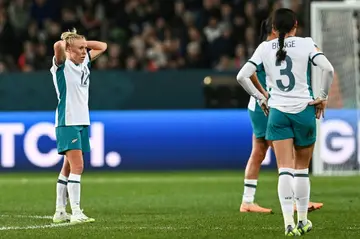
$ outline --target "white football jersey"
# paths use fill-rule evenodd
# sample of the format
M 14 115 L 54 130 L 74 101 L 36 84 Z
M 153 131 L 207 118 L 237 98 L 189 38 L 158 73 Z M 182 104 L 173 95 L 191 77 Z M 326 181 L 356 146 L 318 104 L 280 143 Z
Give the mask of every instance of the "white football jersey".
M 53 56 L 53 62 L 50 71 L 53 77 L 53 81 L 57 95 L 58 101 L 56 112 L 55 126 L 88 125 L 90 125 L 89 109 L 88 106 L 90 75 L 91 61 L 89 52 L 81 64 L 75 64 L 70 60 L 66 59 L 62 65 L 56 65 L 55 58 Z
M 257 67 L 262 64 L 263 64 L 267 77 L 266 76 L 266 81 L 270 97 L 268 104 L 270 108 L 275 108 L 283 112 L 290 113 L 298 113 L 305 109 L 309 102 L 313 101 L 313 94 L 311 84 L 311 64 L 314 58 L 321 53 L 311 38 L 289 37 L 285 39 L 284 50 L 287 52 L 286 59 L 279 65 L 276 60 L 276 53 L 278 50 L 278 39 L 264 42 L 259 45 L 249 62 L 254 64 Z

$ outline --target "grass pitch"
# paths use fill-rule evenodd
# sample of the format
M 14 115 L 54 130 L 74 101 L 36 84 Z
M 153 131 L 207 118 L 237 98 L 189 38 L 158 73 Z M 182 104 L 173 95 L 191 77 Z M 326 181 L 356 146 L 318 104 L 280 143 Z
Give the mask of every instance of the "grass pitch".
M 240 214 L 239 210 L 243 189 L 243 174 L 239 172 L 215 172 L 179 172 L 157 173 L 85 173 L 82 179 L 82 199 L 81 206 L 86 214 L 96 219 L 96 223 L 71 226 L 67 224 L 53 226 L 51 220 L 55 205 L 55 186 L 58 173 L 16 174 L 0 174 L 0 238 L 106 238 L 162 238 L 166 239 L 183 238 L 247 238 L 283 238 L 283 221 L 277 195 L 277 172 L 262 172 L 258 184 L 256 201 L 263 206 L 273 208 L 275 214 L 270 215 L 256 214 Z M 360 177 L 312 177 L 312 201 L 324 201 L 324 208 L 309 214 L 314 226 L 313 231 L 306 235 L 307 238 L 360 238 L 360 189 Z

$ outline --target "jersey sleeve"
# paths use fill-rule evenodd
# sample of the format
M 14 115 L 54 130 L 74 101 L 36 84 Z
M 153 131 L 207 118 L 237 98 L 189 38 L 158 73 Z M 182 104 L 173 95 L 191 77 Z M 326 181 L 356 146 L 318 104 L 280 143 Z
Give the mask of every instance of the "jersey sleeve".
M 313 39 L 309 37 L 310 38 L 305 38 L 308 40 L 309 50 L 309 59 L 314 66 L 316 66 L 315 62 L 314 64 L 314 59 L 319 55 L 324 55 L 322 51 L 321 51 L 313 40 Z
M 52 61 L 52 65 L 50 69 L 50 72 L 55 72 L 61 67 L 65 64 L 66 63 L 64 63 L 60 65 L 59 66 L 56 62 L 55 56 L 53 56 Z
M 252 64 L 256 67 L 257 71 L 261 71 L 261 69 L 260 69 L 263 62 L 262 59 L 262 53 L 264 45 L 264 42 L 260 44 L 255 51 L 252 56 L 248 61 L 248 62 Z
M 85 58 L 84 63 L 86 63 L 90 71 L 91 67 L 91 59 L 90 50 L 92 49 L 87 49 L 87 56 Z

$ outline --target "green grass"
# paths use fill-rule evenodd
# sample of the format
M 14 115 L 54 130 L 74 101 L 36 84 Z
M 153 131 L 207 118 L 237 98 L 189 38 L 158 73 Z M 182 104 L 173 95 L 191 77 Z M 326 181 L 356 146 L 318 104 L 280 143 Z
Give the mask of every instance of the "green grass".
M 283 238 L 283 221 L 277 195 L 277 174 L 273 172 L 262 172 L 258 185 L 256 201 L 263 206 L 274 208 L 275 214 L 271 215 L 249 214 L 240 214 L 238 210 L 241 201 L 243 174 L 239 172 L 179 172 L 157 173 L 86 173 L 82 179 L 82 207 L 85 213 L 96 219 L 95 223 L 75 226 L 40 228 L 51 224 L 51 218 L 31 218 L 27 216 L 52 216 L 54 211 L 56 173 L 20 174 L 4 174 L 0 176 L 0 238 L 139 238 L 162 238 L 166 239 L 183 238 L 248 238 Z M 312 177 L 312 200 L 324 202 L 324 207 L 319 211 L 313 212 L 309 216 L 313 223 L 314 230 L 304 237 L 311 238 L 357 238 L 360 233 L 359 219 L 360 215 L 360 196 L 359 189 L 360 177 Z

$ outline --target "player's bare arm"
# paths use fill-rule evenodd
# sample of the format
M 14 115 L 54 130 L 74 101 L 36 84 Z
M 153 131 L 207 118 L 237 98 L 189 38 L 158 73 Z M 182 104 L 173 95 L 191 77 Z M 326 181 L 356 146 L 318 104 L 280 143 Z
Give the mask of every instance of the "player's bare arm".
M 87 48 L 91 49 L 89 53 L 90 53 L 91 61 L 93 61 L 99 57 L 107 48 L 107 43 L 99 41 L 87 41 Z
M 250 79 L 254 85 L 256 89 L 260 91 L 267 99 L 268 97 L 268 92 L 264 89 L 260 83 L 256 74 L 255 72 L 250 78 Z
M 57 65 L 60 65 L 64 63 L 66 58 L 65 47 L 65 41 L 62 40 L 58 40 L 54 45 L 55 61 Z

